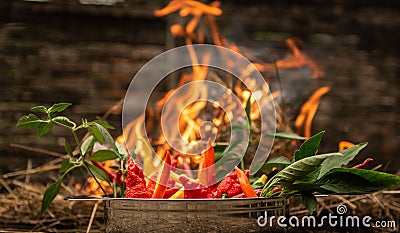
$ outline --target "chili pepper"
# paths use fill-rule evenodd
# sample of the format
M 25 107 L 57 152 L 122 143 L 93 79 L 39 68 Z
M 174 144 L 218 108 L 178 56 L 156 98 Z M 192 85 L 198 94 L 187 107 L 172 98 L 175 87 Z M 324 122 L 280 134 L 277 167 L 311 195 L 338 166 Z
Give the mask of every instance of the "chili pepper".
M 215 197 L 221 197 L 225 193 L 229 198 L 239 194 L 242 193 L 242 190 L 236 174 L 235 172 L 229 172 L 225 177 L 220 183 L 216 189 L 216 192 Z M 245 170 L 244 172 L 247 177 L 251 174 L 249 170 Z
M 179 181 L 183 184 L 184 188 L 184 198 L 187 199 L 207 198 L 211 198 L 213 197 L 212 192 L 211 193 L 213 187 L 212 186 L 208 187 L 201 183 L 199 183 L 189 180 L 190 179 L 184 176 L 179 177 Z
M 237 176 L 242 190 L 245 195 L 245 196 L 249 198 L 258 197 L 255 192 L 250 183 L 245 173 L 237 167 L 235 167 L 235 171 Z
M 101 163 L 93 161 L 91 161 L 93 165 L 99 168 L 106 173 L 110 180 L 113 181 L 114 179 L 115 178 L 113 174 L 106 169 Z
M 181 188 L 170 197 L 168 198 L 171 199 L 183 199 L 184 197 L 184 189 L 183 187 Z
M 352 167 L 358 169 L 362 168 L 369 163 L 373 161 L 373 159 L 371 158 L 367 158 L 364 162 L 355 166 Z
M 93 161 L 91 161 L 93 165 L 99 168 L 106 173 L 110 180 L 113 181 L 115 179 L 114 175 L 105 168 L 101 163 Z M 92 154 L 92 152 L 89 152 L 88 155 L 89 158 Z
M 246 197 L 244 193 L 240 193 L 240 194 L 230 197 L 232 198 L 246 198 Z M 259 196 L 261 194 L 262 190 L 263 189 L 256 189 L 254 190 L 257 196 Z
M 179 190 L 179 187 L 175 187 L 175 183 L 176 183 L 173 179 L 169 179 L 167 184 L 167 188 L 165 191 L 163 198 L 169 198 Z M 154 193 L 154 190 L 157 183 L 154 181 L 157 177 L 150 179 L 147 185 L 147 189 L 148 189 L 150 193 Z
M 172 158 L 171 161 L 171 171 L 175 172 L 178 164 L 178 162 L 176 158 Z
M 193 174 L 190 166 L 187 160 L 186 161 L 186 156 L 184 155 L 180 155 L 182 159 L 183 163 L 182 162 L 183 169 L 185 173 L 189 178 L 193 178 Z
M 265 184 L 268 177 L 264 174 L 258 179 L 258 180 L 254 182 L 254 184 L 259 183 Z
M 127 168 L 126 189 L 126 197 L 129 198 L 149 198 L 151 197 L 151 193 L 146 189 L 146 183 L 144 179 L 144 176 L 142 171 L 132 158 L 129 161 L 128 170 Z
M 273 192 L 274 193 L 279 192 L 283 190 L 283 188 L 279 187 L 274 187 Z
M 238 180 L 231 177 L 225 177 L 218 186 L 217 189 L 217 197 L 222 197 L 223 193 L 227 195 L 227 197 L 231 197 L 241 193 L 242 191 L 239 183 Z
M 173 188 L 168 188 L 165 192 L 163 198 L 166 198 L 167 199 L 174 195 L 174 194 L 180 190 L 180 187 L 171 187 Z
M 164 195 L 167 188 L 167 184 L 169 180 L 171 169 L 171 156 L 168 150 L 164 159 L 164 162 L 160 170 L 157 178 L 157 182 L 153 193 L 152 198 L 163 198 Z
M 122 183 L 121 176 L 122 178 L 122 172 L 121 171 L 117 171 L 116 175 L 112 181 L 114 183 Z
M 199 182 L 207 186 L 208 186 L 212 185 L 216 183 L 216 178 L 215 174 L 214 163 L 215 157 L 214 150 L 211 144 L 211 140 L 208 140 L 208 148 L 203 155 L 202 160 L 201 160 L 199 165 L 198 174 Z

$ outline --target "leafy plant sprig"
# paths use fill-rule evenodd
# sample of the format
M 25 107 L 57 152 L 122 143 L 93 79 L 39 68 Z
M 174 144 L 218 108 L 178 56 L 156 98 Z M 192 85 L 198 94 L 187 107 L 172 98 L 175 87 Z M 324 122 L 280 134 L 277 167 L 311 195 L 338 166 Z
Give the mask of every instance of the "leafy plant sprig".
M 113 175 L 105 172 L 105 170 L 99 162 L 110 160 L 115 160 L 119 165 L 113 168 L 119 171 L 120 176 L 125 176 L 126 172 L 129 155 L 123 146 L 115 142 L 107 129 L 115 129 L 105 121 L 98 120 L 90 121 L 86 119 L 82 119 L 82 123 L 79 125 L 65 116 L 58 115 L 72 105 L 71 103 L 57 103 L 49 108 L 42 106 L 33 107 L 31 110 L 41 113 L 45 116 L 44 120 L 35 114 L 31 114 L 21 117 L 16 124 L 18 128 L 36 129 L 39 137 L 44 136 L 49 132 L 57 125 L 70 130 L 74 138 L 77 150 L 75 153 L 69 143 L 65 139 L 64 144 L 65 150 L 69 157 L 61 163 L 60 171 L 61 175 L 56 182 L 48 186 L 44 194 L 41 207 L 40 216 L 44 213 L 60 191 L 62 181 L 68 173 L 77 168 L 84 168 L 94 179 L 104 194 L 107 195 L 106 191 L 99 181 L 100 180 L 107 182 L 112 187 L 114 196 L 123 196 L 125 191 L 124 186 L 119 177 L 113 177 Z M 110 150 L 100 150 L 93 153 L 93 148 L 96 142 L 100 144 L 109 146 Z M 87 130 L 89 136 L 80 140 L 77 134 L 77 130 Z
M 361 143 L 335 153 L 324 154 L 316 155 L 324 130 L 306 140 L 295 153 L 291 159 L 284 157 L 276 157 L 261 166 L 263 170 L 275 167 L 282 167 L 284 168 L 272 176 L 265 184 L 260 196 L 265 197 L 270 197 L 276 195 L 281 196 L 300 195 L 302 202 L 311 214 L 315 208 L 317 203 L 314 193 L 329 194 L 363 194 L 375 192 L 383 189 L 390 188 L 400 185 L 400 177 L 392 174 L 353 167 L 354 168 L 342 168 L 355 158 L 360 151 L 367 146 L 367 143 Z

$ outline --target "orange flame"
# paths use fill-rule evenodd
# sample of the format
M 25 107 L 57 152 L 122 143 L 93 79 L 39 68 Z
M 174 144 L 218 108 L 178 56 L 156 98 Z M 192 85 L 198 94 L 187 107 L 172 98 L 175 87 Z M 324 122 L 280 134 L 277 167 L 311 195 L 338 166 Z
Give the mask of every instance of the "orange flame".
M 297 134 L 301 134 L 301 129 L 303 125 L 304 128 L 304 136 L 308 139 L 311 135 L 311 127 L 312 121 L 316 113 L 322 96 L 329 92 L 330 88 L 331 87 L 324 86 L 326 87 L 322 87 L 315 91 L 301 108 L 299 115 L 298 115 L 294 124 L 296 131 Z
M 92 176 L 88 177 L 86 181 L 87 182 L 83 187 L 79 184 L 76 184 L 75 187 L 76 189 L 84 191 L 88 196 L 95 197 L 103 197 L 104 195 L 103 191 L 101 189 L 98 184 Z M 112 193 L 112 190 L 109 185 L 108 182 L 97 179 L 97 180 L 103 188 L 108 193 Z M 106 161 L 103 166 L 109 170 L 113 170 L 110 167 L 114 165 L 113 162 L 114 161 Z
M 355 144 L 352 143 L 347 141 L 341 141 L 340 143 L 339 141 L 338 147 L 339 151 L 344 150 L 351 147 L 355 145 Z
M 175 24 L 170 27 L 170 31 L 174 37 L 180 37 L 184 38 L 187 45 L 192 45 L 194 41 L 203 43 L 205 34 L 199 24 L 203 18 L 207 25 L 214 44 L 226 47 L 240 53 L 240 49 L 235 44 L 230 42 L 220 34 L 216 22 L 215 17 L 222 14 L 219 1 L 215 1 L 208 4 L 193 0 L 172 0 L 163 8 L 154 12 L 154 16 L 161 17 L 177 12 L 182 17 L 191 17 L 185 25 Z M 161 132 L 160 135 L 152 135 L 154 138 L 151 145 L 145 140 L 143 140 L 145 133 L 141 127 L 142 124 L 145 120 L 143 115 L 132 122 L 128 124 L 124 130 L 124 137 L 128 148 L 135 148 L 135 152 L 142 160 L 144 164 L 144 171 L 147 175 L 151 175 L 160 165 L 163 156 L 170 148 Z M 174 124 L 177 122 L 168 122 L 168 114 L 180 114 L 178 120 L 179 130 L 173 129 L 165 129 L 177 131 L 170 134 L 181 138 L 190 144 L 191 142 L 199 139 L 200 126 L 202 121 L 199 117 L 200 113 L 206 106 L 206 102 L 202 101 L 197 102 L 188 106 L 183 106 L 184 102 L 178 101 L 174 104 L 179 111 L 166 113 L 166 117 L 168 123 Z M 291 51 L 292 55 L 273 64 L 263 63 L 258 62 L 242 71 L 243 76 L 251 81 L 251 73 L 257 69 L 261 71 L 272 70 L 276 68 L 288 68 L 305 66 L 309 66 L 314 72 L 314 77 L 319 77 L 324 74 L 315 63 L 304 53 L 298 47 L 298 41 L 293 39 L 289 39 L 285 42 Z M 241 82 L 235 82 L 228 91 L 231 91 L 241 98 L 242 107 L 245 107 L 249 98 L 251 103 L 250 110 L 250 120 L 256 120 L 260 118 L 259 108 L 254 103 L 256 99 L 262 98 L 261 93 L 253 93 L 243 88 Z M 184 73 L 181 78 L 177 88 L 188 82 L 195 80 L 205 80 L 209 72 L 208 67 L 204 66 L 193 65 L 191 73 Z M 217 134 L 220 128 L 229 123 L 233 111 L 237 106 L 234 104 L 226 107 L 224 113 L 218 112 L 217 103 L 214 107 L 217 113 L 212 121 L 217 128 Z M 314 96 L 313 98 L 314 106 L 307 107 L 299 118 L 305 118 L 297 124 L 305 124 L 306 135 L 310 134 L 311 123 L 312 119 L 316 112 L 321 94 L 316 101 Z M 178 98 L 183 100 L 195 97 L 206 97 L 208 93 L 206 89 L 199 87 L 189 91 Z M 185 156 L 185 162 L 195 168 L 199 166 L 201 155 Z M 176 89 L 172 89 L 162 99 L 157 102 L 156 107 L 161 108 Z M 197 56 L 193 48 L 188 47 L 192 64 L 198 64 Z M 272 93 L 273 100 L 280 96 L 280 91 Z M 182 158 L 178 156 L 178 165 L 182 166 L 183 162 Z M 211 58 L 204 56 L 203 60 L 206 64 Z M 227 60 L 228 64 L 235 66 L 235 61 Z M 156 153 L 153 153 L 152 146 L 156 148 Z M 184 148 L 189 152 L 191 148 Z

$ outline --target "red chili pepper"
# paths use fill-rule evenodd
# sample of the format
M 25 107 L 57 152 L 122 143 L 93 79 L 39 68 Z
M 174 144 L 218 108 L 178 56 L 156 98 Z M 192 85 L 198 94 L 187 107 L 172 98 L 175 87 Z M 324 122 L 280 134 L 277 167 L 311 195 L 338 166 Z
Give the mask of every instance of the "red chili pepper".
M 167 198 L 166 199 L 170 197 L 181 188 L 179 187 L 175 187 L 175 181 L 171 179 L 168 180 L 167 188 L 164 194 L 163 198 Z M 149 183 L 148 181 L 147 189 L 150 193 L 154 193 L 154 190 L 157 183 L 154 181 L 156 178 L 154 179 L 150 179 Z
M 245 173 L 237 167 L 235 167 L 235 171 L 237 176 L 242 190 L 246 197 L 251 198 L 258 197 L 255 192 L 250 183 Z
M 127 172 L 126 185 L 126 197 L 129 198 L 149 198 L 151 197 L 151 193 L 146 189 L 146 184 L 142 170 L 139 167 L 134 161 L 135 160 L 131 159 L 130 158 Z
M 216 189 L 216 193 L 215 197 L 217 197 L 221 198 L 224 193 L 230 198 L 234 196 L 238 195 L 242 193 L 242 190 L 239 181 L 237 177 L 236 172 L 229 172 L 225 177 L 220 183 Z M 247 177 L 251 174 L 249 170 L 245 170 L 244 172 Z
M 180 155 L 183 161 L 183 165 L 182 163 L 183 169 L 185 173 L 189 178 L 193 178 L 193 174 L 190 166 L 186 159 L 186 156 L 184 155 Z
M 179 180 L 183 185 L 185 189 L 184 190 L 184 198 L 187 199 L 207 198 L 213 198 L 214 196 L 212 195 L 213 187 L 211 186 L 208 187 L 201 183 L 194 182 L 189 180 L 186 176 L 181 176 L 180 175 Z
M 169 180 L 171 169 L 171 156 L 168 150 L 164 159 L 164 162 L 161 169 L 160 169 L 155 188 L 153 193 L 152 198 L 163 198 L 164 195 L 167 188 L 167 184 Z
M 174 187 L 172 188 L 168 188 L 165 192 L 163 198 L 167 199 L 169 198 L 177 192 L 180 188 L 181 187 Z
M 216 178 L 215 174 L 214 163 L 215 157 L 214 150 L 211 144 L 211 140 L 208 140 L 208 148 L 203 155 L 202 160 L 201 160 L 199 165 L 198 174 L 199 182 L 207 186 L 208 186 L 212 185 L 216 183 Z
M 232 198 L 246 198 L 246 197 L 244 193 L 240 193 L 240 194 L 230 197 Z M 254 190 L 257 196 L 259 196 L 261 194 L 262 190 L 263 189 L 256 189 Z
M 352 167 L 352 168 L 356 168 L 357 169 L 362 168 L 369 163 L 373 161 L 373 159 L 372 158 L 368 158 L 362 163 L 357 165 Z
M 274 187 L 273 192 L 274 193 L 279 192 L 283 190 L 283 188 L 279 187 Z
M 122 183 L 122 178 L 121 180 L 122 174 L 122 172 L 121 171 L 117 171 L 116 175 L 112 181 L 114 183 Z

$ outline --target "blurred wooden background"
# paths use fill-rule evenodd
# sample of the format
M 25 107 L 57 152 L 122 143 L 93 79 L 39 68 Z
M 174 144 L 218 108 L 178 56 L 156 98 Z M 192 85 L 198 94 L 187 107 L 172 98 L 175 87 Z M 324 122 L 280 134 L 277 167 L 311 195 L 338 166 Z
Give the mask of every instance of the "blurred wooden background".
M 32 158 L 35 166 L 51 158 L 44 155 L 9 147 L 9 143 L 19 143 L 62 152 L 62 139 L 67 132 L 57 129 L 49 136 L 38 139 L 32 131 L 14 128 L 18 118 L 28 113 L 29 108 L 35 105 L 50 105 L 56 102 L 71 102 L 74 106 L 65 113 L 78 122 L 81 116 L 90 119 L 102 114 L 123 96 L 135 72 L 149 60 L 171 46 L 167 30 L 168 20 L 153 17 L 152 12 L 165 5 L 167 1 L 127 1 L 108 6 L 82 4 L 77 1 L 61 1 L 37 2 L 1 0 L 0 8 L 0 173 L 25 168 L 27 159 Z M 306 51 L 327 74 L 324 78 L 312 81 L 310 69 L 285 70 L 280 73 L 292 116 L 297 113 L 301 105 L 314 90 L 323 85 L 331 86 L 331 91 L 323 98 L 313 126 L 314 133 L 326 129 L 320 152 L 335 151 L 340 139 L 355 142 L 369 141 L 369 145 L 357 161 L 371 155 L 379 163 L 388 164 L 389 171 L 397 171 L 400 164 L 398 153 L 400 149 L 400 78 L 400 47 L 398 43 L 400 39 L 400 4 L 395 1 L 336 1 L 328 2 L 315 0 L 305 1 L 242 1 L 222 1 L 223 14 L 218 20 L 220 31 L 248 53 L 270 61 L 272 56 L 283 57 L 288 53 L 284 40 L 288 37 L 297 37 L 304 41 Z M 121 133 L 120 114 L 112 114 L 108 120 L 117 128 L 113 132 L 114 137 Z

